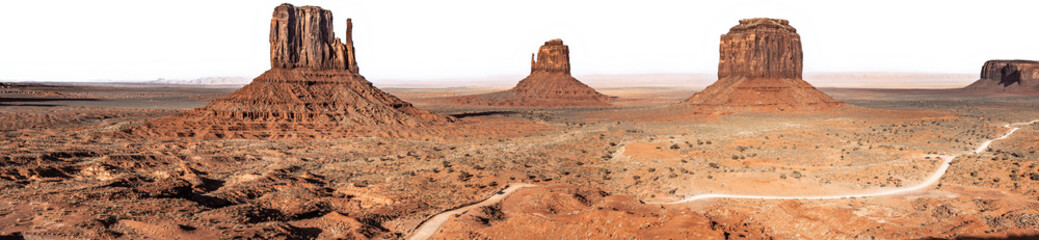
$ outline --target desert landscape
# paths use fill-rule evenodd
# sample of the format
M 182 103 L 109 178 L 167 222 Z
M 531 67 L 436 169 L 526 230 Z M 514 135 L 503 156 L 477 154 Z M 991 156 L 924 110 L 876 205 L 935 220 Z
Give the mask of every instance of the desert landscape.
M 560 39 L 547 40 L 531 57 L 530 75 L 493 79 L 494 85 L 438 86 L 372 83 L 362 75 L 365 59 L 357 58 L 352 18 L 333 18 L 331 10 L 285 3 L 274 8 L 269 27 L 270 66 L 250 81 L 231 77 L 215 77 L 185 81 L 163 79 L 143 82 L 0 82 L 0 239 L 1038 239 L 1039 231 L 1039 61 L 991 59 L 979 64 L 978 74 L 878 73 L 805 73 L 802 37 L 795 22 L 773 18 L 730 19 L 731 28 L 720 36 L 717 74 L 652 74 L 572 75 L 570 48 Z M 334 22 L 345 23 L 345 35 L 336 36 Z

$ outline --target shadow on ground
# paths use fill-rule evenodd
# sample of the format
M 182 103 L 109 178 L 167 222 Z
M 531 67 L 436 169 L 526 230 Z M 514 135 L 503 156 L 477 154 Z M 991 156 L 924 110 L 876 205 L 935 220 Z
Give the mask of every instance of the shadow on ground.
M 944 238 L 923 238 L 919 240 L 942 240 L 946 239 L 955 240 L 1034 240 L 1039 239 L 1039 235 L 1013 235 L 1006 237 L 966 237 Z

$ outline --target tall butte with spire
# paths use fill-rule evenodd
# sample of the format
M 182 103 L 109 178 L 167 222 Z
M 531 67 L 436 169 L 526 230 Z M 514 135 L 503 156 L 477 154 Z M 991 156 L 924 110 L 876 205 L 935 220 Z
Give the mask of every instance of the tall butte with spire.
M 410 135 L 424 127 L 455 121 L 451 118 L 417 109 L 410 104 L 375 87 L 359 74 L 352 38 L 352 22 L 347 18 L 346 43 L 335 37 L 332 26 L 332 12 L 315 6 L 296 7 L 290 4 L 282 4 L 274 9 L 270 31 L 270 58 L 271 68 L 242 88 L 229 95 L 217 99 L 202 107 L 189 111 L 149 121 L 143 125 L 127 131 L 148 136 L 203 138 L 318 138 L 360 136 L 389 136 Z
M 720 55 L 717 81 L 684 101 L 690 106 L 701 107 L 703 111 L 718 112 L 821 111 L 834 109 L 844 105 L 820 91 L 802 79 L 802 51 L 800 37 L 787 20 L 765 18 L 741 19 L 738 26 L 732 27 L 728 33 L 721 36 Z
M 539 49 L 536 55 L 532 54 L 531 65 L 531 73 L 514 87 L 506 91 L 476 95 L 464 96 L 452 98 L 455 102 L 465 104 L 496 106 L 552 107 L 567 106 L 608 106 L 612 102 L 613 97 L 602 94 L 574 78 L 570 73 L 569 50 L 568 46 L 563 44 L 562 39 L 554 39 L 545 42 Z

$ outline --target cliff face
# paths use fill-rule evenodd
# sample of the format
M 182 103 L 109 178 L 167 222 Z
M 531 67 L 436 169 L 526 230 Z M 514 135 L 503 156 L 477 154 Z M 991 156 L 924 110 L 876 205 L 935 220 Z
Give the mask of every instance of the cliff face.
M 986 79 L 999 80 L 1002 86 L 1007 86 L 1015 84 L 1021 84 L 1022 81 L 1029 82 L 1039 80 L 1039 61 L 1023 60 L 990 60 L 985 63 L 981 72 L 981 78 Z
M 545 42 L 539 49 L 536 56 L 532 56 L 531 65 L 531 73 L 510 90 L 486 94 L 459 97 L 453 98 L 454 102 L 465 104 L 495 106 L 520 106 L 543 107 L 572 106 L 604 106 L 609 105 L 613 98 L 602 94 L 573 77 L 570 73 L 569 50 L 568 46 L 563 44 L 562 39 L 554 39 Z
M 788 20 L 761 18 L 740 20 L 740 25 L 731 28 L 729 32 L 721 37 L 720 55 L 718 75 L 719 79 L 729 77 L 770 78 L 801 78 L 802 64 L 802 52 L 800 38 L 795 29 L 789 25 Z
M 1039 93 L 1039 61 L 1023 60 L 989 60 L 983 66 L 979 80 L 964 89 L 991 92 L 1022 93 Z
M 357 64 L 354 57 L 354 49 L 351 38 L 352 32 L 352 21 L 347 18 L 347 27 L 346 44 L 336 37 L 332 27 L 333 23 L 332 12 L 319 7 L 311 6 L 296 7 L 290 4 L 283 4 L 275 8 L 271 22 L 270 34 L 271 68 L 300 68 L 316 70 L 346 70 L 357 73 Z
M 568 45 L 564 45 L 561 39 L 554 39 L 545 42 L 545 44 L 539 48 L 536 62 L 532 58 L 531 75 L 537 72 L 552 73 L 562 73 L 570 75 L 569 50 Z
M 152 120 L 131 132 L 150 137 L 205 138 L 329 138 L 359 136 L 400 136 L 420 134 L 424 127 L 455 121 L 451 118 L 417 109 L 410 104 L 377 88 L 358 74 L 351 37 L 353 25 L 348 18 L 346 44 L 335 37 L 331 27 L 332 16 L 330 11 L 311 6 L 297 7 L 287 4 L 276 7 L 271 22 L 271 69 L 256 78 L 249 84 L 229 95 L 219 98 L 200 108 L 163 118 Z
M 787 20 L 762 18 L 740 20 L 740 24 L 730 29 L 728 33 L 721 36 L 718 81 L 686 100 L 689 105 L 700 107 L 706 112 L 783 111 L 816 111 L 833 109 L 843 105 L 802 80 L 802 53 L 799 35 Z

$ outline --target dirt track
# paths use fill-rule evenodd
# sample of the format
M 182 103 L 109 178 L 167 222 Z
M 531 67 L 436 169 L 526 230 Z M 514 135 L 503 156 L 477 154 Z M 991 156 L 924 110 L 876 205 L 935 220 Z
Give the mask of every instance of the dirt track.
M 722 194 L 713 193 L 696 195 L 676 201 L 670 202 L 646 203 L 649 204 L 678 204 L 708 199 L 722 198 L 739 199 L 780 200 L 819 200 L 853 198 L 887 196 L 907 193 L 923 189 L 935 184 L 945 175 L 951 163 L 958 156 L 938 155 L 943 161 L 937 170 L 925 181 L 915 185 L 870 193 L 818 196 L 779 196 L 757 195 Z M 433 236 L 442 224 L 455 215 L 461 214 L 474 208 L 490 205 L 499 202 L 512 193 L 521 188 L 537 186 L 530 184 L 515 183 L 485 200 L 478 203 L 439 213 L 428 219 L 420 225 L 409 239 L 415 240 L 428 239 Z M 966 154 L 979 154 L 986 151 L 993 141 L 1006 139 L 1020 129 L 1012 126 L 1033 124 L 1039 122 L 1039 118 L 1028 122 L 1020 122 L 1003 125 L 1011 130 L 999 137 L 984 141 L 977 149 Z

